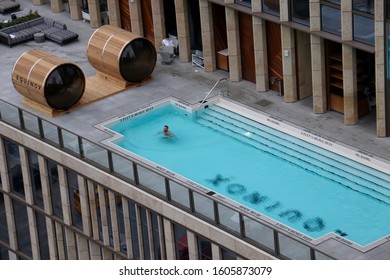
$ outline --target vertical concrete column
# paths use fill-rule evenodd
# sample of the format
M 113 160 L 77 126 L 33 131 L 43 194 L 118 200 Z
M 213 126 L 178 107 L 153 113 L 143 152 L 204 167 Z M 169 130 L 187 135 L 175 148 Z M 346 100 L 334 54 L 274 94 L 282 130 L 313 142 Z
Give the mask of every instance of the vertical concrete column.
M 94 240 L 99 240 L 99 230 L 98 223 L 97 208 L 96 203 L 97 205 L 96 198 L 96 193 L 98 190 L 92 181 L 88 180 L 87 182 L 87 186 L 89 199 L 90 219 L 91 229 L 92 230 L 91 234 Z
M 77 260 L 76 242 L 73 230 L 72 230 L 69 228 L 65 227 L 66 245 L 67 250 L 68 260 Z
M 321 31 L 321 11 L 320 0 L 311 0 L 309 1 L 310 17 L 310 31 Z
M 166 249 L 166 258 L 169 260 L 174 260 L 176 259 L 175 250 L 175 246 L 174 233 L 172 225 L 170 221 L 171 220 L 165 219 L 163 216 L 163 226 L 165 239 Z
M 78 176 L 79 195 L 80 199 L 81 214 L 82 216 L 83 231 L 86 235 L 90 236 L 92 234 L 91 229 L 91 217 L 89 207 L 87 186 L 85 180 L 80 176 Z
M 113 255 L 111 251 L 105 247 L 102 247 L 103 260 L 111 260 L 113 259 Z
M 129 5 L 130 7 L 130 12 L 131 28 L 131 32 L 132 32 L 140 36 L 143 36 L 144 34 L 142 17 L 141 2 L 141 0 L 133 0 L 135 1 L 130 1 Z
M 102 25 L 102 21 L 100 11 L 100 4 L 99 0 L 88 0 L 88 7 L 90 19 L 90 26 L 94 28 L 100 27 Z
M 225 10 L 227 29 L 228 52 L 229 62 L 229 67 L 230 81 L 237 82 L 242 80 L 242 76 L 241 53 L 240 44 L 239 29 L 239 25 L 238 12 L 231 8 L 225 6 Z
M 10 187 L 9 180 L 7 179 L 9 176 L 8 170 L 7 169 L 6 152 L 4 148 L 3 142 L 1 136 L 0 138 L 0 177 L 2 184 L 0 184 L 0 189 L 1 189 L 6 192 L 10 192 Z
M 325 48 L 324 39 L 315 35 L 311 35 L 311 59 L 312 77 L 313 99 L 313 113 L 325 113 L 327 110 L 326 82 L 325 52 Z
M 40 173 L 41 186 L 42 190 L 42 197 L 44 206 L 44 210 L 46 214 L 51 215 L 53 214 L 51 196 L 50 192 L 49 179 L 48 171 L 45 159 L 41 156 L 38 156 L 38 161 Z
M 253 25 L 254 46 L 255 58 L 256 64 L 255 62 L 256 80 L 256 90 L 260 92 L 269 91 L 269 80 L 268 67 L 267 48 L 266 29 L 266 25 L 265 20 L 258 17 L 252 17 Z
M 280 20 L 281 22 L 285 22 L 289 21 L 289 0 L 280 0 Z
M 59 189 L 60 187 L 61 200 L 63 216 L 64 223 L 67 225 L 71 225 L 72 221 L 71 220 L 71 211 L 70 207 L 69 194 L 66 179 L 66 173 L 63 167 L 59 165 L 58 164 Z
M 153 24 L 154 32 L 155 46 L 158 47 L 162 45 L 162 40 L 167 36 L 166 32 L 165 23 L 165 18 L 164 11 L 163 0 L 154 0 L 156 1 L 152 1 L 152 8 Z
M 90 259 L 93 260 L 100 260 L 102 259 L 100 247 L 98 244 L 90 240 L 89 241 L 90 255 Z
M 206 0 L 199 0 L 200 10 L 200 17 L 201 23 L 203 52 L 204 64 L 204 68 L 206 72 L 212 72 L 216 70 L 216 54 L 214 36 L 214 29 L 212 11 L 212 3 Z
M 212 258 L 214 260 L 221 260 L 222 258 L 222 256 L 221 251 L 219 246 L 213 243 L 211 244 Z
M 19 145 L 19 151 L 21 167 L 22 174 L 23 180 L 24 190 L 26 203 L 33 206 L 34 202 L 32 188 L 31 176 L 29 176 L 30 173 L 28 159 L 27 151 Z
M 39 241 L 38 236 L 38 232 L 35 214 L 33 209 L 31 207 L 27 207 L 27 211 L 28 223 L 30 237 L 32 253 L 32 258 L 35 260 L 40 259 Z
M 199 258 L 197 242 L 196 237 L 194 233 L 190 231 L 187 231 L 187 239 L 188 245 L 189 259 L 192 260 L 198 260 Z
M 65 258 L 64 238 L 63 233 L 63 228 L 61 224 L 57 222 L 55 222 L 55 227 L 56 237 L 58 252 L 58 259 L 60 260 L 64 260 Z
M 78 254 L 78 259 L 81 260 L 89 260 L 90 258 L 89 248 L 88 244 L 88 240 L 84 237 L 79 234 L 76 233 L 77 246 Z
M 344 121 L 345 125 L 353 125 L 357 124 L 358 120 L 358 106 L 357 89 L 356 66 L 356 50 L 350 46 L 344 45 L 342 46 L 343 66 L 343 78 L 344 100 Z
M 176 22 L 178 35 L 179 55 L 180 62 L 191 62 L 191 53 L 190 36 L 189 32 L 188 13 L 188 9 L 187 0 L 175 0 Z
M 108 11 L 109 21 L 110 25 L 116 26 L 117 27 L 121 27 L 121 21 L 120 10 L 119 1 L 117 0 L 110 0 L 112 1 L 107 1 Z
M 155 258 L 154 247 L 153 234 L 151 218 L 149 210 L 146 210 L 147 229 L 148 235 L 147 233 L 148 238 L 149 250 L 149 254 L 152 260 L 153 259 Z
M 142 227 L 140 210 L 138 205 L 136 205 L 135 210 L 136 219 L 137 223 L 137 232 L 139 245 L 140 255 L 140 259 L 143 260 L 144 258 L 145 253 L 144 250 L 144 240 L 142 232 Z
M 385 8 L 384 1 L 375 1 L 375 79 L 376 101 L 376 129 L 378 137 L 387 137 L 390 133 L 388 129 L 389 125 L 389 121 L 386 117 L 387 113 L 390 107 L 385 104 L 390 102 L 386 102 L 386 65 L 385 61 L 386 57 L 385 54 L 387 51 L 385 48 L 386 44 L 385 23 L 385 14 L 384 12 Z
M 344 0 L 342 1 L 341 2 L 341 25 L 342 33 L 341 31 L 343 41 L 349 41 L 353 40 L 353 34 L 352 5 L 352 0 Z
M 81 5 L 81 0 L 69 0 L 69 4 L 70 16 L 72 20 L 80 20 L 82 19 L 82 15 L 81 10 L 82 12 Z
M 32 1 L 33 5 L 41 5 L 45 4 L 45 0 L 34 0 Z
M 296 66 L 295 43 L 294 30 L 286 26 L 281 25 L 281 36 L 282 52 L 283 74 L 283 78 L 284 100 L 286 102 L 293 102 L 297 101 L 296 69 L 295 64 Z
M 163 233 L 164 229 L 164 225 L 163 223 L 162 216 L 158 216 L 158 229 L 159 237 L 158 235 L 160 247 L 159 250 L 161 257 L 161 259 L 166 259 L 166 257 L 164 253 L 166 247 L 165 240 L 164 236 L 165 237 Z
M 263 1 L 252 1 L 252 12 L 262 12 L 262 4 L 261 2 Z
M 133 254 L 132 237 L 131 233 L 130 214 L 128 205 L 128 201 L 123 197 L 122 198 L 122 206 L 124 222 L 125 232 L 125 236 L 127 252 L 127 257 L 128 259 L 132 259 L 134 258 Z
M 48 240 L 49 252 L 50 256 L 50 260 L 56 260 L 58 259 L 57 246 L 57 240 L 54 222 L 48 217 L 46 217 L 46 227 Z
M 64 11 L 64 5 L 62 0 L 50 0 L 51 12 L 56 13 L 58 13 Z

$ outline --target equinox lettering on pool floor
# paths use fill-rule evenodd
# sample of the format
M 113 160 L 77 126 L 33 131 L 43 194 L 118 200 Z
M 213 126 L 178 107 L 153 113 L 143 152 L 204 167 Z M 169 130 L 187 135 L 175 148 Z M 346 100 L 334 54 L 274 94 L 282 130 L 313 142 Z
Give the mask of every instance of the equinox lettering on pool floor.
M 275 211 L 280 211 L 278 215 L 292 223 L 302 222 L 305 229 L 309 232 L 319 232 L 325 230 L 326 226 L 325 221 L 320 217 L 308 218 L 304 219 L 305 215 L 300 211 L 296 209 L 292 209 L 282 210 L 282 203 L 278 201 L 273 201 L 267 196 L 260 193 L 256 191 L 249 193 L 247 191 L 247 187 L 238 183 L 222 184 L 230 182 L 230 179 L 221 175 L 222 174 L 217 174 L 214 179 L 206 179 L 206 181 L 211 182 L 214 186 L 218 187 L 222 186 L 226 187 L 228 193 L 234 196 L 241 196 L 244 200 L 253 205 L 258 205 L 263 204 L 264 209 L 268 212 Z M 341 233 L 346 234 L 339 230 L 334 231 L 343 236 Z

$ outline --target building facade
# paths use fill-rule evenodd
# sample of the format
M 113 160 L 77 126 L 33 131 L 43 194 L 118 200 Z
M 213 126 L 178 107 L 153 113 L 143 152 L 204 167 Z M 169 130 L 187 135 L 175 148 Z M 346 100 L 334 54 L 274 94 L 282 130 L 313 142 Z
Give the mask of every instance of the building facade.
M 198 191 L 182 185 L 163 172 L 150 169 L 141 163 L 124 157 L 46 120 L 5 102 L 0 102 L 0 259 L 332 259 L 341 257 L 328 252 L 327 246 L 317 246 L 265 224 L 242 212 L 238 212 Z M 100 1 L 50 0 L 53 13 L 68 9 L 71 20 L 82 20 L 86 12 L 92 28 L 108 23 L 144 36 L 160 46 L 163 39 L 173 35 L 178 38 L 180 62 L 191 62 L 195 50 L 202 51 L 205 71 L 226 70 L 231 81 L 246 80 L 255 83 L 258 92 L 272 89 L 281 93 L 285 103 L 311 97 L 313 112 L 318 113 L 334 110 L 344 114 L 344 125 L 358 125 L 358 119 L 376 109 L 377 137 L 387 137 L 390 133 L 390 103 L 387 91 L 389 77 L 387 43 L 390 14 L 386 1 L 319 0 L 303 1 L 260 0 L 256 1 L 209 0 L 168 0 Z M 99 152 L 97 157 L 90 155 L 86 144 Z M 235 227 L 225 217 L 238 216 Z M 35 5 L 44 4 L 43 0 L 32 0 Z

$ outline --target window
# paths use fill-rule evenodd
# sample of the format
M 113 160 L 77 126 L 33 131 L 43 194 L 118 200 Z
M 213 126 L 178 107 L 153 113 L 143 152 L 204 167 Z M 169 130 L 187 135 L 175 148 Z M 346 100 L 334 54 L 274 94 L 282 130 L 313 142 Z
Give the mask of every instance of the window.
M 61 196 L 58 177 L 58 172 L 57 165 L 54 161 L 48 160 L 47 161 L 47 165 L 49 181 L 50 190 L 51 194 L 50 196 L 52 201 L 53 213 L 57 218 L 63 219 L 62 205 L 61 200 Z
M 262 8 L 263 12 L 267 13 L 277 16 L 281 15 L 280 14 L 280 5 L 279 0 L 263 0 L 262 4 Z
M 198 250 L 198 254 L 199 260 L 212 260 L 212 253 L 211 242 L 208 240 L 202 237 L 198 236 L 197 240 Z
M 19 202 L 15 200 L 13 200 L 13 208 L 15 220 L 16 234 L 17 238 L 18 250 L 31 257 L 32 257 L 32 252 L 31 241 L 30 237 L 29 224 L 27 212 L 27 207 Z
M 237 258 L 237 254 L 235 252 L 225 249 L 221 248 L 221 252 L 222 260 L 236 260 Z
M 80 197 L 78 181 L 77 175 L 74 171 L 68 170 L 66 170 L 67 182 L 69 194 L 71 214 L 72 216 L 72 224 L 80 229 L 82 229 L 82 219 L 81 210 Z
M 161 250 L 160 237 L 159 222 L 158 224 L 159 217 L 157 214 L 153 213 L 151 213 L 152 232 L 153 240 L 153 247 L 155 258 L 155 259 L 160 260 L 162 259 Z
M 368 13 L 369 14 L 374 15 L 374 0 L 353 0 L 353 10 L 359 11 L 364 13 Z
M 45 216 L 38 212 L 35 212 L 36 218 L 38 237 L 39 241 L 40 259 L 43 260 L 50 260 L 50 256 L 49 252 L 48 241 L 47 233 L 46 222 Z
M 321 5 L 321 29 L 324 31 L 338 35 L 341 35 L 341 15 L 340 8 L 337 8 L 325 5 Z
M 173 225 L 174 229 L 175 251 L 176 251 L 176 259 L 181 260 L 189 260 L 188 242 L 187 237 L 187 232 L 185 228 L 180 226 L 176 224 Z
M 19 151 L 19 147 L 15 142 L 5 139 L 4 140 L 5 150 L 8 170 L 9 174 L 11 189 L 11 191 L 25 197 L 24 187 L 23 180 L 21 164 Z
M 353 40 L 358 41 L 372 45 L 375 45 L 375 27 L 374 18 L 372 18 L 356 14 L 353 14 Z
M 9 244 L 8 228 L 7 225 L 5 209 L 4 201 L 4 197 L 3 193 L 0 192 L 0 240 L 8 244 Z
M 116 213 L 117 211 L 117 218 L 119 234 L 120 244 L 120 248 L 121 252 L 126 253 L 127 253 L 126 239 L 125 232 L 124 217 L 123 212 L 123 208 L 121 200 L 121 197 L 117 195 L 115 195 L 115 199 L 117 202 Z
M 143 244 L 144 254 L 144 258 L 145 260 L 149 260 L 151 259 L 150 252 L 150 248 L 149 235 L 147 217 L 147 211 L 143 208 L 140 207 L 141 226 L 142 232 Z
M 28 156 L 30 173 L 32 185 L 33 196 L 35 205 L 43 209 L 44 207 L 42 193 L 42 188 L 40 174 L 40 170 L 39 166 L 38 157 L 36 153 L 31 151 L 27 151 Z
M 291 18 L 292 21 L 303 24 L 308 26 L 311 24 L 310 23 L 309 0 L 290 0 Z
M 132 242 L 133 252 L 133 258 L 136 259 L 140 259 L 140 250 L 139 246 L 138 229 L 136 206 L 134 203 L 129 201 L 128 204 L 130 215 L 131 238 Z
M 235 0 L 235 3 L 249 7 L 251 7 L 251 2 L 253 1 L 249 0 Z

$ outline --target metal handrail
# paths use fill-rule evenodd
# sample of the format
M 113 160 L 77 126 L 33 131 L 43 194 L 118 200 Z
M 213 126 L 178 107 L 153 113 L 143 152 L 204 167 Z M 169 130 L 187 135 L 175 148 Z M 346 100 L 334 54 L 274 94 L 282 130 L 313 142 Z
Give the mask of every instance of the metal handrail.
M 223 80 L 224 80 L 228 81 L 226 77 L 224 78 L 222 78 L 217 81 L 211 89 L 200 103 L 198 107 L 196 108 L 195 113 L 198 111 L 201 106 L 209 96 L 211 93 L 219 83 L 220 82 Z

